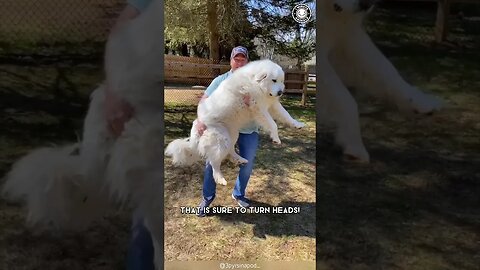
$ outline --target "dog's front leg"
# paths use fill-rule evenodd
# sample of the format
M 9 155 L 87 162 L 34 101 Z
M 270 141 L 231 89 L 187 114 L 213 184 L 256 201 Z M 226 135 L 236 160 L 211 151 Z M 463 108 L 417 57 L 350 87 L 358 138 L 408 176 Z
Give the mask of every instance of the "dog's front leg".
M 416 113 L 427 114 L 432 112 L 441 108 L 442 104 L 441 100 L 431 95 L 425 93 L 407 82 L 400 74 L 391 62 L 375 45 L 367 34 L 362 30 L 356 32 L 356 35 L 350 37 L 350 42 L 345 45 L 344 55 L 336 55 L 337 60 L 336 71 L 346 75 L 342 77 L 350 77 L 352 86 L 357 89 L 381 99 L 389 101 L 395 104 L 399 110 L 408 113 L 412 112 Z M 356 77 L 351 75 L 356 73 Z
M 320 54 L 319 72 L 320 76 L 318 81 L 320 88 L 318 101 L 321 109 L 320 117 L 333 118 L 337 128 L 336 139 L 337 143 L 343 147 L 344 153 L 347 157 L 352 157 L 356 160 L 365 162 L 369 162 L 369 155 L 364 146 L 361 136 L 357 104 L 347 88 L 345 87 L 328 60 L 327 53 Z
M 255 114 L 255 120 L 263 127 L 268 131 L 270 132 L 270 136 L 273 141 L 273 143 L 277 144 L 281 144 L 281 142 L 278 133 L 278 129 L 277 125 L 266 108 L 258 108 L 255 110 L 257 110 Z
M 281 122 L 282 122 L 290 126 L 290 127 L 300 129 L 304 127 L 306 125 L 303 123 L 298 121 L 291 117 L 291 116 L 281 104 L 278 100 L 271 106 L 270 111 L 271 112 L 273 117 Z

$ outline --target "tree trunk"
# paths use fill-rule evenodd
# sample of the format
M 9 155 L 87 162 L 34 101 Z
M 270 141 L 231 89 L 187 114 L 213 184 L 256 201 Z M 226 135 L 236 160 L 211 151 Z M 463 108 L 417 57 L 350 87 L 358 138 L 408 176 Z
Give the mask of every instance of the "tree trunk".
M 181 47 L 181 55 L 184 56 L 190 56 L 188 48 L 188 45 L 185 43 L 183 43 Z
M 297 62 L 296 65 L 297 69 L 302 69 L 303 60 L 301 58 L 297 58 Z
M 438 0 L 437 14 L 435 30 L 435 36 L 436 42 L 440 43 L 444 41 L 446 41 L 448 30 L 448 19 L 450 12 L 450 0 L 440 0 L 439 2 Z
M 301 34 L 301 29 L 300 24 L 297 24 L 296 27 L 296 34 L 295 38 L 297 42 L 297 44 L 301 44 L 302 43 Z M 301 56 L 299 54 L 297 57 L 297 63 L 296 65 L 298 69 L 301 69 L 302 63 L 303 65 L 303 60 Z
M 209 35 L 209 46 L 210 54 L 209 58 L 217 62 L 218 62 L 220 58 L 219 47 L 219 32 L 217 22 L 217 0 L 207 0 L 207 15 Z

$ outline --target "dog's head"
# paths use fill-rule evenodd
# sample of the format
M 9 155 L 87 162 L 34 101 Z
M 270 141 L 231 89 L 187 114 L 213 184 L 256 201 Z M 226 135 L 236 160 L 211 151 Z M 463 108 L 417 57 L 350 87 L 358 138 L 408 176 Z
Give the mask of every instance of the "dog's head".
M 373 9 L 374 5 L 380 0 L 324 0 L 320 1 L 320 11 L 329 16 L 337 16 L 341 17 L 346 16 L 353 17 L 351 16 L 358 17 L 362 17 Z
M 262 60 L 258 61 L 252 62 L 256 66 L 253 73 L 253 80 L 259 85 L 261 89 L 265 94 L 270 96 L 277 97 L 281 96 L 284 92 L 285 88 L 284 81 L 284 72 L 282 68 L 277 64 L 269 60 Z

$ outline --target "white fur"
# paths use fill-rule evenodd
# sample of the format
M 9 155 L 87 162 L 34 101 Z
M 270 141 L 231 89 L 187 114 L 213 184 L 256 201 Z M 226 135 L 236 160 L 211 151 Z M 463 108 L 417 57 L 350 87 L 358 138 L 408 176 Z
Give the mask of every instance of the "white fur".
M 79 149 L 80 155 L 71 155 L 77 146 L 73 145 L 62 148 L 46 148 L 35 150 L 15 163 L 7 177 L 3 192 L 12 199 L 26 199 L 29 215 L 28 219 L 30 224 L 49 226 L 53 225 L 63 230 L 83 228 L 107 210 L 108 203 L 128 204 L 145 218 L 145 224 L 151 232 L 155 248 L 155 259 L 157 266 L 163 255 L 159 248 L 162 243 L 163 231 L 160 230 L 164 218 L 160 216 L 162 195 L 161 182 L 161 165 L 163 161 L 163 119 L 161 99 L 163 94 L 161 87 L 162 41 L 160 37 L 163 31 L 160 15 L 162 11 L 161 2 L 154 0 L 144 13 L 135 19 L 120 26 L 118 30 L 112 34 L 106 47 L 105 64 L 107 79 L 118 96 L 133 105 L 135 113 L 133 118 L 125 124 L 125 129 L 121 136 L 116 139 L 108 132 L 104 109 L 105 96 L 103 84 L 92 93 L 89 108 L 84 124 L 83 137 Z
M 198 105 L 198 119 L 208 127 L 202 136 L 198 135 L 196 126 L 198 121 L 194 121 L 189 138 L 177 139 L 173 141 L 167 146 L 165 154 L 172 157 L 172 162 L 178 166 L 190 165 L 204 157 L 212 165 L 214 180 L 219 184 L 226 185 L 227 183 L 220 169 L 221 162 L 229 155 L 233 162 L 244 163 L 249 162 L 235 152 L 234 147 L 239 135 L 239 130 L 251 121 L 255 121 L 268 131 L 274 143 L 280 144 L 277 126 L 272 116 L 294 128 L 301 128 L 305 125 L 292 118 L 278 101 L 284 90 L 284 73 L 281 67 L 269 60 L 259 60 L 252 62 L 237 70 L 219 85 L 218 89 Z M 250 105 L 246 106 L 244 100 L 246 93 L 250 98 Z
M 439 109 L 442 103 L 439 99 L 424 93 L 406 82 L 391 63 L 374 44 L 363 27 L 363 20 L 373 7 L 367 10 L 360 10 L 360 4 L 372 5 L 376 0 L 324 0 L 319 2 L 319 27 L 317 31 L 320 39 L 318 55 L 319 60 L 318 67 L 320 90 L 319 104 L 322 112 L 319 117 L 332 120 L 337 124 L 336 140 L 344 149 L 344 153 L 355 158 L 359 161 L 368 162 L 370 157 L 362 141 L 357 104 L 347 88 L 348 86 L 395 104 L 402 112 L 427 114 Z
M 75 153 L 78 149 L 76 144 L 59 148 L 42 148 L 35 150 L 15 163 L 11 171 L 7 176 L 7 180 L 3 188 L 3 195 L 9 199 L 25 201 L 28 209 L 27 222 L 29 226 L 42 230 L 51 228 L 79 230 L 83 229 L 93 220 L 101 216 L 107 204 L 106 200 L 96 192 L 92 192 L 86 185 L 82 185 L 83 178 L 78 166 L 79 158 Z

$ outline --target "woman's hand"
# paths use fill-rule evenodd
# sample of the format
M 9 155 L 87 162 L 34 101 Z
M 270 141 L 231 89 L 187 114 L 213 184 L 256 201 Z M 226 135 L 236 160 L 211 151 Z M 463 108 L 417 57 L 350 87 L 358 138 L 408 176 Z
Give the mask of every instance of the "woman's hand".
M 125 123 L 130 120 L 134 112 L 134 108 L 127 102 L 119 97 L 107 88 L 106 92 L 105 103 L 105 111 L 107 123 L 107 127 L 112 134 L 116 137 L 120 136 L 124 129 Z
M 198 119 L 195 121 L 197 121 L 196 125 L 196 129 L 199 135 L 202 136 L 204 132 L 207 128 L 207 126 L 202 122 Z
M 250 96 L 248 93 L 243 96 L 243 100 L 245 104 L 247 107 L 250 106 Z

